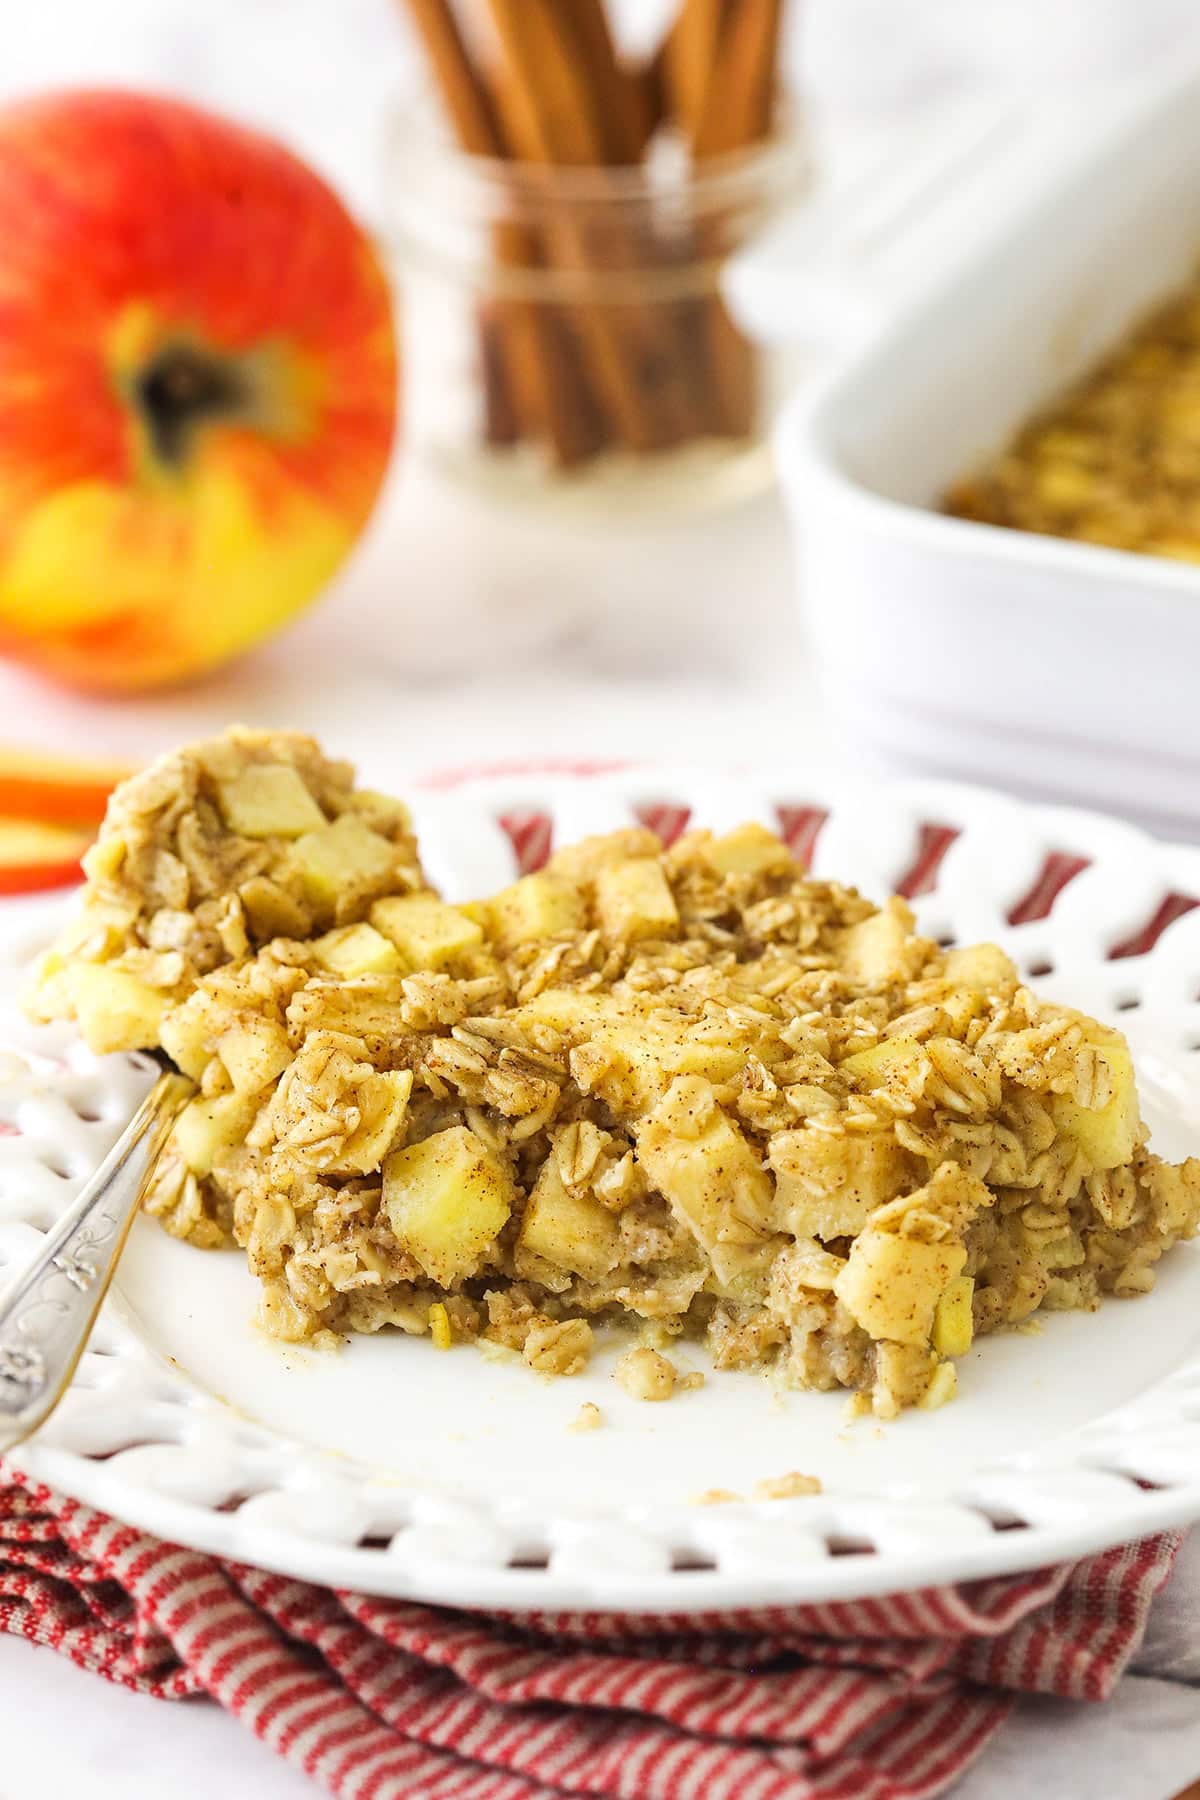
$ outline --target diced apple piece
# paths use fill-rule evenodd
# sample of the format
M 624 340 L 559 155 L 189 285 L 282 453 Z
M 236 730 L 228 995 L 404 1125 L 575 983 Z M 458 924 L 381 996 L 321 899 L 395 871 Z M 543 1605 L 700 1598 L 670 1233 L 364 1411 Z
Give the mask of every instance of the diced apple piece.
M 948 980 L 965 984 L 986 993 L 1008 987 L 1018 979 L 1018 971 L 1009 957 L 994 943 L 983 943 L 951 949 L 945 957 L 945 975 Z
M 198 1097 L 187 1104 L 178 1116 L 174 1128 L 175 1143 L 187 1167 L 198 1177 L 203 1178 L 210 1174 L 215 1162 L 223 1152 L 242 1143 L 257 1110 L 255 1098 L 234 1093 L 211 1098 Z
M 263 1276 L 261 1283 L 261 1294 L 259 1304 L 259 1321 L 268 1337 L 287 1342 L 301 1343 L 312 1334 L 314 1327 L 313 1316 L 295 1300 L 285 1279 Z
M 361 1114 L 360 1124 L 347 1141 L 336 1160 L 329 1165 L 331 1172 L 345 1174 L 366 1174 L 378 1169 L 394 1143 L 404 1123 L 413 1081 L 411 1070 L 378 1072 L 365 1078 L 358 1086 L 355 1097 Z
M 157 1046 L 165 1004 L 165 994 L 125 971 L 97 963 L 78 963 L 65 971 L 66 982 L 82 1036 L 89 1047 L 97 1054 Z
M 913 972 L 910 930 L 903 913 L 894 906 L 890 906 L 851 926 L 843 938 L 840 962 L 842 970 L 852 980 L 865 985 L 880 985 L 909 978 Z
M 846 1057 L 838 1067 L 868 1089 L 885 1085 L 891 1076 L 916 1053 L 921 1053 L 919 1041 L 909 1036 L 899 1035 L 882 1040 L 872 1047 Z
M 735 1079 L 745 1065 L 745 1049 L 729 1042 L 711 1041 L 688 1034 L 682 1023 L 678 1033 L 666 1026 L 633 1020 L 597 1024 L 571 1055 L 571 1069 L 579 1084 L 624 1116 L 638 1116 L 653 1106 L 680 1076 L 694 1076 L 718 1085 Z
M 847 1264 L 835 1283 L 835 1293 L 854 1319 L 873 1338 L 916 1346 L 929 1344 L 938 1300 L 952 1279 L 960 1274 L 967 1258 L 964 1245 L 951 1241 L 925 1242 L 869 1226 L 853 1240 Z
M 518 1242 L 518 1252 L 542 1259 L 553 1266 L 595 1280 L 613 1270 L 620 1258 L 620 1229 L 615 1215 L 589 1195 L 574 1195 L 564 1186 L 553 1156 L 543 1164 L 525 1210 Z
M 360 923 L 331 931 L 314 941 L 313 952 L 318 963 L 324 970 L 351 980 L 359 975 L 394 972 L 402 966 L 395 946 L 372 925 Z
M 392 1153 L 383 1165 L 383 1205 L 397 1241 L 412 1254 L 433 1281 L 445 1286 L 475 1270 L 481 1254 L 507 1223 L 517 1194 L 509 1171 L 476 1135 L 459 1125 Z
M 295 769 L 284 763 L 262 763 L 249 765 L 231 777 L 217 782 L 218 804 L 226 826 L 234 833 L 254 838 L 280 837 L 296 838 L 323 828 L 326 821 L 321 809 Z
M 961 1356 L 970 1349 L 973 1339 L 973 1308 L 974 1282 L 970 1277 L 959 1275 L 951 1279 L 936 1305 L 932 1334 L 932 1345 L 942 1356 Z
M 1120 1167 L 1130 1162 L 1142 1138 L 1139 1106 L 1133 1062 L 1129 1050 L 1118 1034 L 1113 1033 L 1114 1041 L 1094 1045 L 1106 1062 L 1113 1091 L 1107 1103 L 1096 1109 L 1084 1108 L 1068 1095 L 1053 1096 L 1053 1113 L 1060 1130 L 1074 1138 L 1097 1172 Z
M 434 1348 L 440 1351 L 449 1350 L 453 1343 L 453 1334 L 448 1312 L 444 1303 L 436 1302 L 429 1308 L 429 1321 L 430 1333 Z
M 201 987 L 186 1002 L 169 1010 L 162 1019 L 160 1037 L 162 1047 L 177 1067 L 194 1080 L 200 1080 L 212 1056 L 215 1037 L 221 1027 L 214 1026 L 212 997 Z
M 779 1220 L 793 1236 L 829 1240 L 858 1233 L 876 1208 L 895 1198 L 911 1185 L 916 1164 L 891 1135 L 880 1132 L 838 1136 L 800 1126 L 792 1131 L 776 1133 L 770 1142 L 769 1162 L 777 1177 L 776 1202 Z
M 215 1048 L 231 1079 L 235 1092 L 241 1095 L 254 1095 L 274 1081 L 291 1060 L 292 1053 L 287 1035 L 282 1026 L 272 1020 L 254 1016 L 247 1017 L 218 1036 Z
M 605 866 L 597 872 L 596 897 L 600 926 L 608 938 L 629 942 L 670 936 L 678 926 L 678 912 L 671 889 L 658 862 L 650 859 L 638 859 Z
M 520 1008 L 518 1016 L 522 1021 L 548 1026 L 568 1034 L 589 1034 L 612 1016 L 617 1009 L 611 998 L 574 988 L 552 987 L 544 990 Z
M 746 1049 L 733 1032 L 723 1039 L 689 1029 L 689 1021 L 681 1016 L 676 1030 L 661 1018 L 645 1017 L 614 998 L 569 988 L 548 988 L 521 1008 L 516 1016 L 533 1025 L 548 1025 L 577 1046 L 571 1065 L 584 1088 L 626 1115 L 647 1111 L 680 1075 L 698 1075 L 717 1085 L 736 1079 L 745 1065 Z
M 478 947 L 484 939 L 481 927 L 461 911 L 431 895 L 416 894 L 380 899 L 370 910 L 371 925 L 390 942 L 411 970 L 441 969 L 458 957 Z
M 261 874 L 250 878 L 239 886 L 238 893 L 251 934 L 256 943 L 263 943 L 279 936 L 302 939 L 310 934 L 312 923 L 307 907 L 300 899 L 289 893 L 273 878 Z
M 957 1394 L 957 1372 L 953 1362 L 942 1362 L 936 1367 L 924 1392 L 917 1402 L 918 1408 L 922 1410 L 936 1410 L 955 1398 Z
M 344 813 L 335 821 L 298 838 L 291 854 L 306 895 L 316 906 L 332 907 L 342 892 L 367 890 L 385 880 L 392 868 L 395 854 L 393 845 L 353 813 Z
M 637 1161 L 645 1174 L 707 1251 L 720 1279 L 731 1282 L 750 1267 L 758 1268 L 775 1227 L 774 1183 L 743 1133 L 717 1106 L 711 1084 L 697 1076 L 678 1078 L 651 1114 L 637 1128 Z
M 712 841 L 707 850 L 708 859 L 722 875 L 740 874 L 759 875 L 788 872 L 792 865 L 792 859 L 786 845 L 763 825 L 749 822 Z
M 493 896 L 487 904 L 489 922 L 502 949 L 510 949 L 524 943 L 584 928 L 587 922 L 584 903 L 578 889 L 547 870 L 523 877 Z
M 717 1085 L 735 1080 L 745 1068 L 747 1047 L 735 1040 L 732 1034 L 723 1041 L 684 1030 L 678 1037 L 665 1030 L 660 1061 L 680 1076 L 697 1075 Z

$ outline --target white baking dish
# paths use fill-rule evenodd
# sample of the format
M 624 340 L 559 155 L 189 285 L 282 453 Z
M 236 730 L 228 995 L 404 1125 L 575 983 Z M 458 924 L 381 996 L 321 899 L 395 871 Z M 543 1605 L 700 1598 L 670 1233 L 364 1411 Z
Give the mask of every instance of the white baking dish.
M 1193 835 L 1200 833 L 1200 567 L 940 517 L 936 499 L 950 479 L 972 468 L 1191 271 L 1200 257 L 1200 73 L 1112 107 L 1108 118 L 1019 160 L 997 186 L 995 170 L 943 217 L 939 275 L 911 292 L 890 322 L 867 333 L 817 388 L 793 401 L 777 437 L 781 478 L 798 530 L 806 605 L 829 703 L 846 746 L 862 758 L 942 770 L 1012 787 L 1076 797 Z M 829 312 L 827 278 L 815 306 L 795 270 L 791 269 L 809 313 Z

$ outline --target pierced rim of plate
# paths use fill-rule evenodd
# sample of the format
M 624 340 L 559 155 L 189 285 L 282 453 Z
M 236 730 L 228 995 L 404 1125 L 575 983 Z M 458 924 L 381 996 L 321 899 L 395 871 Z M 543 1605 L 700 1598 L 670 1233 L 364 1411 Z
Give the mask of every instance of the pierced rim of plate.
M 1200 1343 L 1164 1378 L 1053 1446 L 966 1468 L 949 1497 L 931 1498 L 902 1488 L 710 1507 L 543 1507 L 471 1494 L 413 1492 L 339 1456 L 299 1445 L 208 1397 L 138 1336 L 114 1292 L 63 1406 L 40 1434 L 8 1459 L 10 1466 L 160 1537 L 308 1580 L 380 1595 L 522 1612 L 587 1608 L 696 1614 L 845 1599 L 1007 1573 L 1064 1560 L 1200 1518 Z M 1000 941 L 1031 979 L 1064 978 L 1076 1003 L 1125 1025 L 1138 1052 L 1170 1058 L 1200 1115 L 1200 849 L 1159 843 L 1125 823 L 1072 808 L 1031 806 L 949 782 L 855 783 L 788 769 L 717 775 L 696 769 L 642 768 L 598 772 L 577 768 L 483 776 L 409 792 L 428 873 L 450 898 L 464 898 L 541 865 L 553 844 L 640 820 L 670 839 L 690 824 L 724 829 L 753 817 L 781 831 L 818 874 L 852 882 L 874 897 L 898 890 L 912 901 L 921 931 L 943 942 Z M 138 1057 L 94 1058 L 65 1026 L 31 1027 L 14 1002 L 23 968 L 63 917 L 62 899 L 14 904 L 0 916 L 0 1041 L 16 1054 L 0 1062 L 0 1266 L 20 1264 L 112 1144 L 149 1080 Z M 1153 1319 L 1154 1295 L 1136 1302 Z

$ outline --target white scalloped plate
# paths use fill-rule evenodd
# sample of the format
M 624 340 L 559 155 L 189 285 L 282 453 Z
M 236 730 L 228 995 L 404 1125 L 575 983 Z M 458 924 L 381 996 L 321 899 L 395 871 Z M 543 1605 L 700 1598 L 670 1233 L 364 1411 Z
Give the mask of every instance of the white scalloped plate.
M 335 1356 L 273 1345 L 253 1329 L 254 1286 L 239 1254 L 202 1255 L 139 1220 L 96 1337 L 58 1414 L 17 1459 L 27 1472 L 158 1535 L 315 1581 L 472 1607 L 691 1611 L 846 1598 L 1046 1564 L 1200 1517 L 1200 1250 L 1184 1246 L 1165 1260 L 1154 1294 L 980 1343 L 960 1365 L 960 1399 L 939 1412 L 845 1426 L 842 1396 L 779 1392 L 758 1375 L 710 1371 L 704 1387 L 657 1408 L 629 1400 L 610 1378 L 612 1347 L 581 1378 L 550 1385 L 466 1349 L 446 1355 L 398 1335 L 360 1339 Z M 429 875 L 454 899 L 498 885 L 545 850 L 547 818 L 557 843 L 652 813 L 722 828 L 755 815 L 808 840 L 818 823 L 814 870 L 856 883 L 871 895 L 936 883 L 914 901 L 922 929 L 943 940 L 998 939 L 1048 993 L 1119 1023 L 1130 1034 L 1155 1143 L 1176 1157 L 1200 1146 L 1200 909 L 1163 926 L 1200 887 L 1200 850 L 1159 845 L 1130 828 L 1082 811 L 1030 807 L 953 784 L 853 787 L 786 771 L 732 778 L 664 771 L 492 778 L 412 797 Z M 0 918 L 0 1037 L 34 1062 L 0 1087 L 0 1112 L 21 1134 L 0 1137 L 0 1264 L 20 1261 L 109 1147 L 148 1079 L 130 1058 L 94 1059 L 64 1029 L 31 1029 L 11 1003 L 20 966 L 56 925 L 62 905 L 24 904 Z M 815 1499 L 695 1506 L 693 1496 L 716 1487 L 748 1495 L 757 1480 L 796 1469 L 820 1476 L 825 1492 Z M 568 1423 L 585 1399 L 602 1405 L 604 1428 L 571 1435 Z

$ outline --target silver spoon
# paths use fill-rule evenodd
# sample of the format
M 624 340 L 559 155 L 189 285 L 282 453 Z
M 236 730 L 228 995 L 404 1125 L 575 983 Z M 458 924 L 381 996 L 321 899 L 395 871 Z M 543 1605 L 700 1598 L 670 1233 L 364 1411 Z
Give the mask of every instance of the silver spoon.
M 93 1328 L 151 1174 L 179 1110 L 196 1091 L 194 1084 L 175 1070 L 159 1052 L 154 1054 L 164 1070 L 111 1151 L 44 1241 L 29 1266 L 0 1300 L 0 1455 L 21 1443 L 45 1422 L 66 1392 Z

